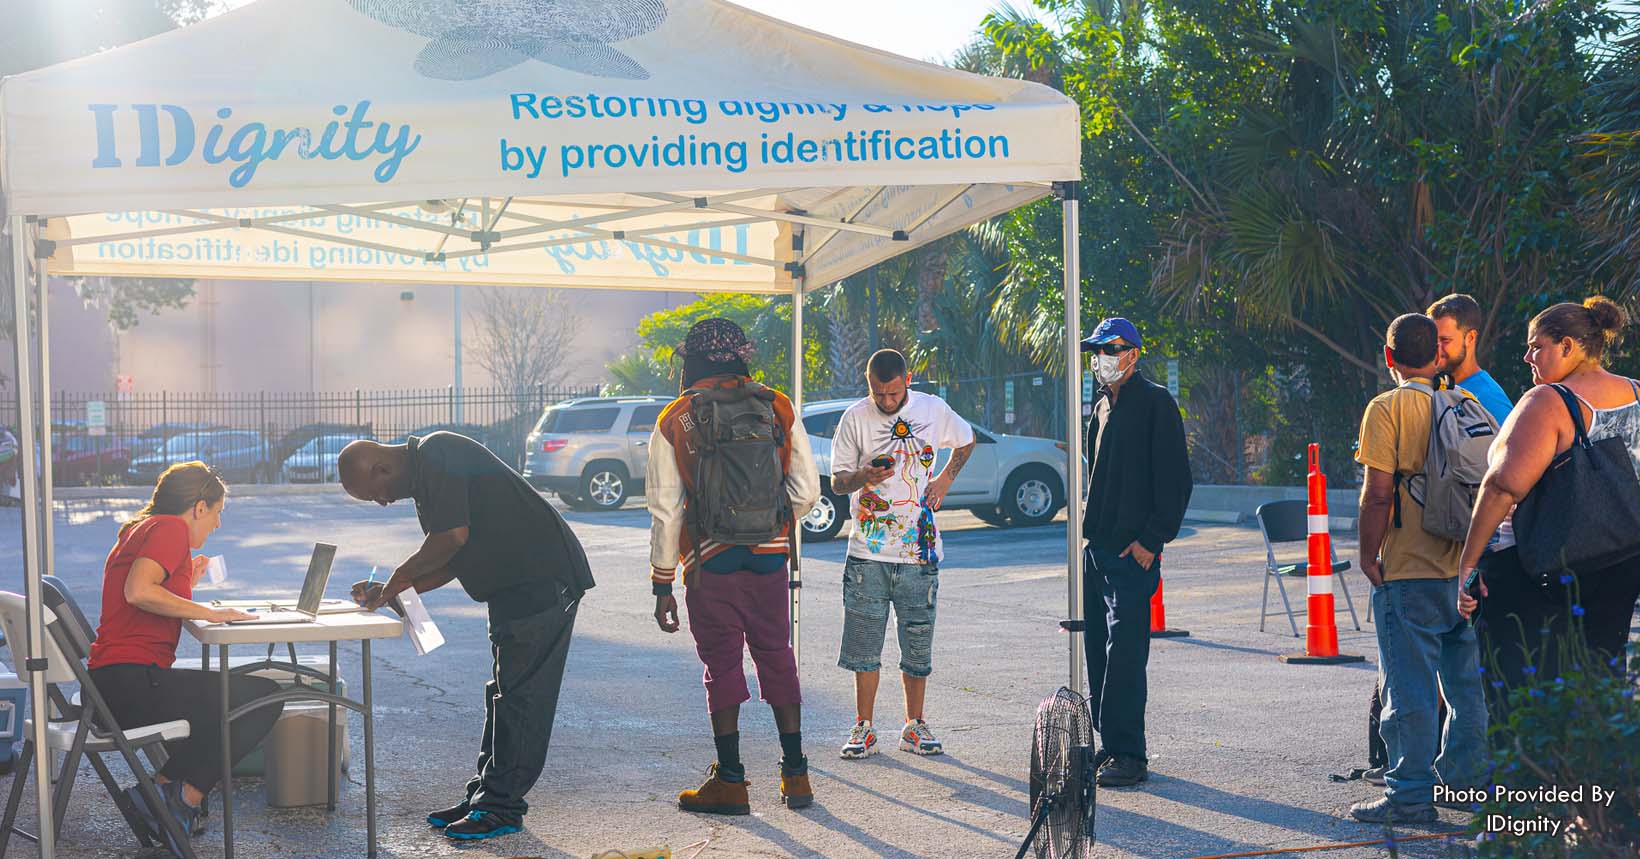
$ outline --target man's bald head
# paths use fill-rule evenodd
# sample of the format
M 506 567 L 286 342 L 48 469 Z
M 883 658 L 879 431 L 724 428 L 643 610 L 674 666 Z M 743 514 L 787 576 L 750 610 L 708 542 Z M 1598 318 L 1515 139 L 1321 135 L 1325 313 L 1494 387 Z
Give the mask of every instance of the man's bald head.
M 384 506 L 408 496 L 407 448 L 403 446 L 387 446 L 371 440 L 356 440 L 344 447 L 338 458 L 338 473 L 344 489 L 350 496 L 359 500 L 372 501 Z

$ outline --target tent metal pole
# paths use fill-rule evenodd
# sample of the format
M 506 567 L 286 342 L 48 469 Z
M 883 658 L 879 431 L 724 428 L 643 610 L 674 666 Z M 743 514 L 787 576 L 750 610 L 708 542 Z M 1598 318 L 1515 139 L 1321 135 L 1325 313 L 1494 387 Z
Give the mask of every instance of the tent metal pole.
M 1067 183 L 1062 202 L 1066 353 L 1065 393 L 1068 461 L 1066 475 L 1068 617 L 1074 621 L 1082 619 L 1081 531 L 1083 500 L 1081 393 L 1080 322 L 1079 207 L 1075 183 Z M 1073 630 L 1069 634 L 1069 689 L 1082 690 L 1085 679 L 1083 644 L 1083 634 Z
M 42 261 L 35 264 L 36 311 L 38 322 L 38 382 L 40 409 L 39 420 L 43 429 L 40 439 L 41 457 L 40 484 L 42 515 L 41 524 L 41 570 L 44 575 L 55 575 L 54 550 L 54 494 L 52 416 L 49 323 L 49 283 Z
M 790 394 L 794 415 L 794 432 L 803 432 L 803 376 L 804 364 L 803 335 L 805 278 L 802 273 L 804 231 L 800 225 L 793 231 L 793 241 L 795 272 L 793 279 L 792 341 L 790 351 L 791 375 Z M 789 589 L 791 624 L 790 637 L 799 676 L 801 672 L 800 610 L 801 606 L 801 522 L 793 522 L 790 543 L 790 566 Z
M 38 471 L 35 456 L 37 437 L 29 317 L 28 256 L 31 250 L 25 217 L 13 214 L 8 227 L 12 238 L 13 333 L 19 424 L 19 476 L 21 480 L 23 572 L 27 610 L 27 655 L 18 660 L 14 649 L 15 668 L 27 672 L 32 709 L 35 714 L 31 739 L 34 748 L 39 856 L 49 859 L 55 855 L 55 826 L 50 778 L 51 755 L 47 741 L 46 658 L 34 654 L 44 654 L 44 619 L 40 559 L 40 520 Z

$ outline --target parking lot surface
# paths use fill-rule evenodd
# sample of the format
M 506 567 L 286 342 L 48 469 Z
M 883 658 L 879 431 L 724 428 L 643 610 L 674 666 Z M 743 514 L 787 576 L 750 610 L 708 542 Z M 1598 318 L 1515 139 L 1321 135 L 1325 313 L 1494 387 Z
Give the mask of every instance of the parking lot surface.
M 754 810 L 750 817 L 716 818 L 679 813 L 675 794 L 698 784 L 714 756 L 696 657 L 687 630 L 670 636 L 656 629 L 647 576 L 647 514 L 632 505 L 609 514 L 565 513 L 588 550 L 598 583 L 582 605 L 545 773 L 533 793 L 525 832 L 465 849 L 453 846 L 423 823 L 424 813 L 455 803 L 474 764 L 482 721 L 482 689 L 491 669 L 484 610 L 451 585 L 426 600 L 449 643 L 421 658 L 406 639 L 377 644 L 375 679 L 381 856 L 582 856 L 670 845 L 678 857 L 1012 856 L 1027 828 L 1028 753 L 1035 707 L 1068 679 L 1067 635 L 1057 628 L 1066 606 L 1064 524 L 1014 531 L 987 526 L 965 513 L 941 514 L 947 542 L 927 713 L 948 754 L 924 758 L 886 748 L 863 762 L 836 757 L 854 715 L 851 675 L 836 667 L 841 628 L 842 540 L 809 547 L 803 568 L 801 669 L 805 695 L 804 734 L 818 802 L 796 813 L 778 803 L 777 736 L 768 709 L 755 702 L 743 707 L 741 733 Z M 1367 584 L 1354 569 L 1348 574 L 1364 631 L 1356 632 L 1340 601 L 1341 649 L 1368 656 L 1367 663 L 1332 667 L 1285 666 L 1276 655 L 1303 648 L 1278 611 L 1261 634 L 1257 616 L 1265 551 L 1256 528 L 1192 526 L 1163 555 L 1168 622 L 1192 635 L 1153 642 L 1148 727 L 1152 778 L 1144 787 L 1100 792 L 1095 856 L 1174 859 L 1382 838 L 1383 831 L 1344 819 L 1348 805 L 1372 794 L 1363 782 L 1333 783 L 1327 777 L 1365 764 L 1365 702 L 1374 684 L 1375 647 L 1365 616 Z M 420 542 L 412 505 L 384 508 L 350 501 L 332 486 L 313 492 L 245 493 L 230 499 L 223 526 L 203 551 L 228 558 L 229 582 L 199 597 L 295 596 L 315 539 L 340 545 L 329 594 L 339 596 L 374 565 L 391 568 Z M 269 809 L 259 780 L 240 779 L 235 790 L 237 856 L 248 857 L 364 856 L 363 770 L 353 767 L 338 811 Z M 56 568 L 95 622 L 102 564 L 120 521 L 140 506 L 136 499 L 78 499 L 58 502 Z M 140 853 L 88 767 L 77 784 L 58 852 L 63 857 L 136 856 Z M 0 588 L 20 589 L 17 509 L 0 509 Z M 878 723 L 893 732 L 901 705 L 898 679 L 888 675 L 879 694 Z M 1450 856 L 1450 846 L 1439 839 L 1399 844 L 1402 856 Z M 195 846 L 203 858 L 222 854 L 215 820 Z M 343 645 L 343 674 L 359 682 L 358 647 Z M 1401 834 L 1456 832 L 1461 816 L 1443 811 L 1443 824 Z M 356 715 L 348 731 L 354 761 L 362 760 L 362 726 Z M 1321 853 L 1329 857 L 1383 856 L 1382 847 Z M 891 634 L 883 663 L 898 663 Z M 1289 590 L 1302 613 L 1303 583 Z M 29 844 L 13 842 L 15 855 L 31 855 Z M 30 798 L 22 822 L 35 825 Z M 181 654 L 198 655 L 185 637 Z

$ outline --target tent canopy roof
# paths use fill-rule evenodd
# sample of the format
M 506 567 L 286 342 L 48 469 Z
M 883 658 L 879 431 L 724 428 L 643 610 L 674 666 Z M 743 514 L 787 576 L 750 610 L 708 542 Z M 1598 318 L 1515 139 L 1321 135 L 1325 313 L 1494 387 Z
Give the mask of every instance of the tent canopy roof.
M 573 286 L 786 293 L 799 275 L 813 289 L 1032 200 L 1079 176 L 1079 122 L 1076 104 L 1051 88 L 922 63 L 825 36 L 716 0 L 259 0 L 236 11 L 129 46 L 7 79 L 0 86 L 0 185 L 8 211 L 45 217 L 55 273 Z

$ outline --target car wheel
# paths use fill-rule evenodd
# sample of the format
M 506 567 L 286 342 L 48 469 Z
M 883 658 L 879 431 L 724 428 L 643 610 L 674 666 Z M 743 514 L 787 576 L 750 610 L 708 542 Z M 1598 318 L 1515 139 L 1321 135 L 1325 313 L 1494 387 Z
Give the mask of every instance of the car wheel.
M 1006 514 L 1010 522 L 1017 527 L 1039 526 L 1049 523 L 1060 507 L 1063 490 L 1059 479 L 1051 470 L 1041 466 L 1026 466 L 1012 473 L 1004 485 L 999 504 L 1002 513 Z
M 595 511 L 611 511 L 620 508 L 628 496 L 629 478 L 624 467 L 616 464 L 598 463 L 588 468 L 582 478 L 579 495 L 584 509 Z
M 816 543 L 829 541 L 839 534 L 847 518 L 848 501 L 846 497 L 833 495 L 828 489 L 823 488 L 815 505 L 801 521 L 803 541 Z
M 987 505 L 981 507 L 973 508 L 971 512 L 982 521 L 995 527 L 1007 527 L 1010 523 L 1008 516 L 997 505 Z

